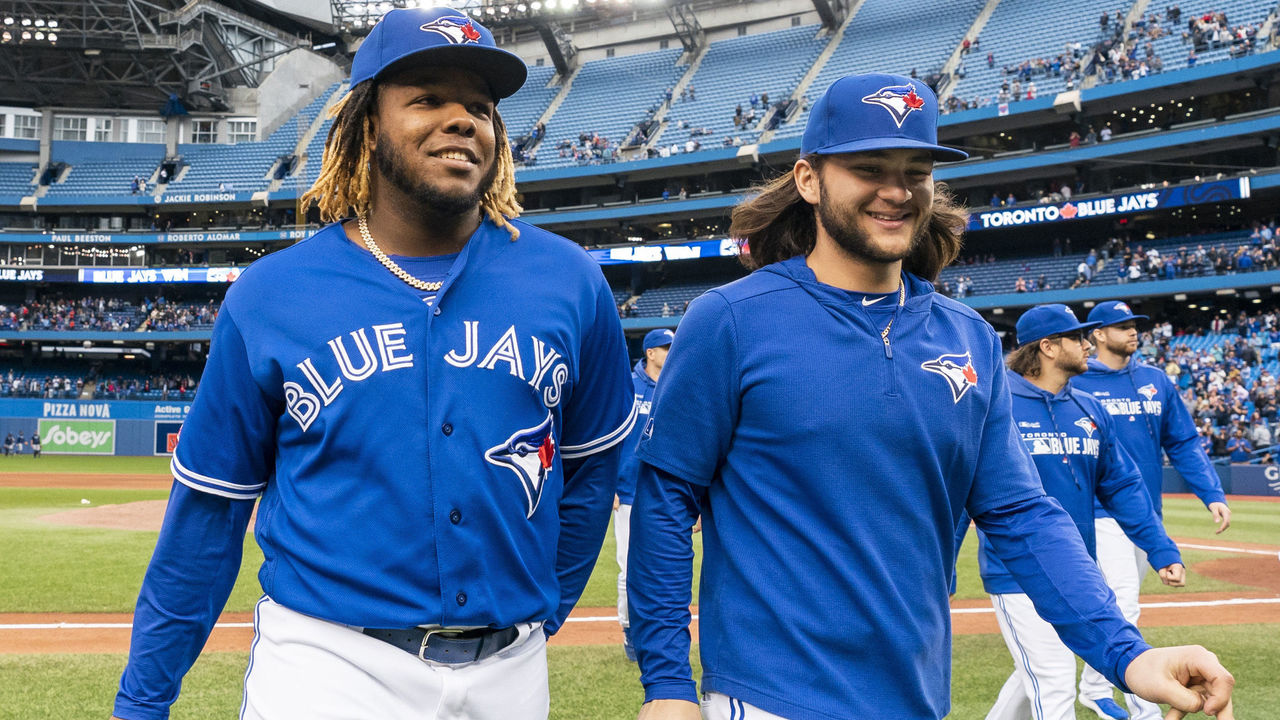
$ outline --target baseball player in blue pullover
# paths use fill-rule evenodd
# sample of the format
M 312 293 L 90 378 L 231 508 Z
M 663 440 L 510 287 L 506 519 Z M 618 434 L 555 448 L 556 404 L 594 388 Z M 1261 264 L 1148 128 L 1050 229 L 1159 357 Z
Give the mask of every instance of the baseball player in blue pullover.
M 318 201 L 327 225 L 306 240 L 254 263 L 231 287 L 219 314 L 201 387 L 171 462 L 176 484 L 138 601 L 130 653 L 113 712 L 125 720 L 164 720 L 236 579 L 249 514 L 261 497 L 254 533 L 265 559 L 258 576 L 265 594 L 255 608 L 255 635 L 244 683 L 241 720 L 447 719 L 504 720 L 548 717 L 545 636 L 558 630 L 586 584 L 606 532 L 620 449 L 634 420 L 624 339 L 610 290 L 599 268 L 577 245 L 518 220 L 510 148 L 495 104 L 521 87 L 527 69 L 519 57 L 497 48 L 489 31 L 454 9 L 395 9 L 384 15 L 353 59 L 351 93 L 337 106 L 320 178 L 303 201 Z
M 1015 426 L 999 338 L 974 310 L 935 293 L 929 280 L 958 255 L 964 215 L 933 182 L 933 161 L 964 158 L 964 153 L 936 144 L 937 98 L 925 84 L 902 76 L 871 74 L 840 78 L 813 106 L 795 167 L 734 211 L 730 235 L 743 240 L 752 274 L 691 302 L 669 354 L 638 452 L 642 465 L 633 509 L 628 589 L 632 627 L 645 693 L 642 720 L 695 720 L 701 714 L 688 660 L 693 519 L 701 508 L 704 550 L 699 611 L 703 717 L 712 720 L 738 718 L 939 720 L 950 711 L 950 616 L 948 600 L 958 520 L 967 509 L 1015 579 L 1071 649 L 1106 671 L 1115 681 L 1148 697 L 1230 718 L 1231 675 L 1202 647 L 1151 649 L 1121 614 L 1069 516 L 1044 491 Z
M 1067 305 L 1040 305 L 1025 312 L 1016 324 L 1018 346 L 1007 359 L 1015 420 L 1024 445 L 1032 457 L 1045 492 L 1067 510 L 1091 556 L 1094 552 L 1094 502 L 1111 509 L 1125 531 L 1143 548 L 1167 585 L 1183 585 L 1184 570 L 1177 548 L 1164 531 L 1146 493 L 1139 470 L 1116 440 L 1112 420 L 1093 397 L 1070 388 L 1068 379 L 1085 371 L 1091 347 L 1087 333 L 1097 325 L 1080 323 Z M 991 596 L 1000 629 L 1016 665 L 986 720 L 1074 720 L 1075 712 L 1076 660 L 1049 623 L 1043 620 L 980 529 L 979 565 L 984 588 Z
M 1220 533 L 1230 527 L 1231 515 L 1221 484 L 1200 442 L 1196 427 L 1173 382 L 1161 369 L 1148 365 L 1136 356 L 1138 345 L 1137 322 L 1148 317 L 1134 314 L 1128 304 L 1120 300 L 1097 303 L 1087 318 L 1099 327 L 1092 332 L 1098 358 L 1089 362 L 1088 371 L 1070 380 L 1074 387 L 1095 397 L 1114 420 L 1118 441 L 1134 459 L 1143 475 L 1146 489 L 1158 515 L 1162 511 L 1163 452 L 1211 513 Z M 1095 506 L 1098 563 L 1127 620 L 1136 623 L 1140 613 L 1139 591 L 1148 567 L 1144 552 L 1125 535 L 1108 509 Z M 1103 718 L 1125 717 L 1124 710 L 1106 704 L 1112 697 L 1112 687 L 1102 675 L 1087 666 L 1080 682 L 1080 701 Z M 1134 720 L 1152 720 L 1160 716 L 1158 707 L 1137 697 L 1125 696 Z
M 623 443 L 623 454 L 619 467 L 619 474 L 614 503 L 614 525 L 616 545 L 616 558 L 619 568 L 617 584 L 618 594 L 617 605 L 618 619 L 624 634 L 624 651 L 628 660 L 636 660 L 630 633 L 626 585 L 631 513 L 639 462 L 635 454 L 643 429 L 648 419 L 654 391 L 675 332 L 664 327 L 646 333 L 642 343 L 643 357 L 637 361 L 632 371 L 632 379 L 634 390 L 635 424 L 631 433 Z

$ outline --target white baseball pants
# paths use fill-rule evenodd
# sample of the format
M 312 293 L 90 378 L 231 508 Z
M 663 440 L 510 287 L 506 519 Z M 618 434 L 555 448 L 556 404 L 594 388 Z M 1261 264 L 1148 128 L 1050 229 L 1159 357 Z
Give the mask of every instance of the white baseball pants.
M 630 522 L 632 504 L 620 504 L 618 508 L 614 510 L 614 531 L 616 543 L 616 560 L 620 569 L 617 578 L 617 614 L 619 623 L 624 629 L 629 628 L 628 604 L 626 588 Z
M 1074 654 L 1062 643 L 1053 627 L 1039 616 L 1029 598 L 1021 593 L 991 595 L 1000 630 L 1014 661 L 1015 669 L 1002 688 L 994 705 L 986 716 L 987 720 L 1074 720 L 1076 663 Z
M 704 720 L 787 720 L 786 718 L 767 712 L 747 703 L 720 693 L 704 693 L 701 705 L 701 710 Z
M 544 634 L 540 623 L 521 624 L 519 636 L 509 647 L 476 663 L 448 664 L 423 661 L 401 649 L 361 633 L 359 629 L 302 615 L 264 597 L 255 608 L 255 637 L 246 674 L 240 720 L 518 720 L 546 720 L 550 710 Z
M 1118 606 L 1125 619 L 1136 625 L 1140 614 L 1139 595 L 1141 584 L 1149 568 L 1146 552 L 1135 546 L 1113 518 L 1097 518 L 1095 522 L 1098 563 L 1106 581 L 1116 595 Z M 1114 688 L 1101 673 L 1086 665 L 1080 679 L 1079 690 L 1081 696 L 1086 698 L 1113 697 Z M 1132 694 L 1124 694 L 1132 720 L 1158 720 L 1164 716 L 1157 705 Z

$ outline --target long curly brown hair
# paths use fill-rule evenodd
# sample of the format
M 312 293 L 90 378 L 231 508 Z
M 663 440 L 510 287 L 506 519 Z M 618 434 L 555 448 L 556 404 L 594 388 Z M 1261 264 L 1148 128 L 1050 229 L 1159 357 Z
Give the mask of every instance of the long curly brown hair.
M 373 81 L 366 81 L 358 84 L 341 100 L 330 109 L 329 116 L 334 118 L 326 140 L 321 171 L 314 185 L 302 195 L 301 214 L 314 204 L 324 222 L 333 222 L 349 217 L 368 214 L 371 208 L 370 189 L 370 171 L 373 154 L 372 126 L 370 117 L 376 105 L 377 87 Z M 519 230 L 508 221 L 519 216 L 522 210 L 517 198 L 514 174 L 515 167 L 504 123 L 495 108 L 493 115 L 497 168 L 494 181 L 481 200 L 480 207 L 494 224 L 507 230 L 513 241 L 519 237 Z
M 730 236 L 738 241 L 744 250 L 739 259 L 751 270 L 799 255 L 806 255 L 814 249 L 817 236 L 815 208 L 800 195 L 794 179 L 794 168 L 762 186 L 754 196 L 734 208 L 731 214 Z M 962 244 L 962 235 L 968 219 L 967 211 L 955 201 L 945 183 L 935 182 L 932 208 L 924 237 L 903 262 L 903 269 L 931 282 L 935 282 L 941 270 L 958 257 Z M 819 171 L 823 160 L 821 155 L 808 155 L 803 158 Z

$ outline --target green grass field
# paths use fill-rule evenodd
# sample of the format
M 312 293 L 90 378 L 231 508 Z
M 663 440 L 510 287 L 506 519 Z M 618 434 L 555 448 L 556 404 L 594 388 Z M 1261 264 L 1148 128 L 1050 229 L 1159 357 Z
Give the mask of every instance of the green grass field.
M 91 506 L 165 498 L 167 491 L 0 488 L 0 612 L 130 612 L 156 536 L 154 532 L 86 529 L 51 525 L 37 518 L 50 513 Z M 106 718 L 125 655 L 0 655 L 0 717 L 16 720 Z M 634 717 L 642 697 L 635 666 L 625 661 L 618 647 L 553 647 L 549 655 L 553 701 L 552 716 L 558 720 L 622 720 Z M 1237 717 L 1272 718 L 1280 704 L 1280 643 L 1275 642 L 1277 626 L 1241 625 L 1149 629 L 1146 636 L 1156 644 L 1200 643 L 1216 651 L 1237 677 Z M 953 720 L 983 717 L 1013 665 L 999 635 L 956 637 L 953 656 Z M 212 653 L 201 658 L 187 678 L 182 697 L 171 715 L 176 720 L 201 720 L 236 716 L 246 657 L 239 653 Z M 1166 523 L 1171 535 L 1208 540 L 1220 539 L 1280 545 L 1280 504 L 1235 500 L 1233 527 L 1224 536 L 1215 536 L 1209 516 L 1197 502 L 1175 498 L 1166 502 Z M 164 458 L 76 458 L 62 457 L 0 459 L 0 472 L 57 472 L 168 473 Z M 610 531 L 580 606 L 609 607 L 615 603 L 614 543 Z M 227 609 L 248 611 L 260 593 L 254 574 L 262 556 L 250 537 L 246 539 L 244 567 Z M 970 535 L 960 556 L 959 598 L 983 598 L 976 567 L 976 540 Z M 1144 593 L 1245 589 L 1191 573 L 1186 591 L 1165 588 L 1150 575 Z M 1188 564 L 1225 555 L 1204 550 L 1183 552 Z M 1082 709 L 1077 718 L 1092 720 Z

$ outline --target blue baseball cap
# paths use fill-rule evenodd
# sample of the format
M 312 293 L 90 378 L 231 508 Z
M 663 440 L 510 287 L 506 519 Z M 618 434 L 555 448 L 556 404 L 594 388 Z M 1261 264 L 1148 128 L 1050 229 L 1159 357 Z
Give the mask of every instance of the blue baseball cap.
M 1073 311 L 1065 304 L 1047 304 L 1036 306 L 1028 310 L 1020 317 L 1015 326 L 1017 347 L 1020 347 L 1047 337 L 1077 331 L 1088 331 L 1100 326 L 1095 322 L 1079 322 Z
M 1135 314 L 1125 301 L 1116 300 L 1099 303 L 1089 312 L 1088 321 L 1097 322 L 1099 327 L 1105 327 L 1129 321 L 1146 320 L 1148 316 Z
M 652 330 L 645 335 L 643 342 L 643 349 L 647 350 L 652 348 L 669 346 L 673 342 L 674 336 L 674 330 L 664 328 Z
M 812 107 L 802 141 L 801 154 L 836 154 L 888 149 L 917 148 L 929 150 L 937 160 L 964 160 L 968 153 L 939 145 L 937 139 L 939 104 L 935 93 L 923 82 L 903 76 L 873 73 L 846 76 L 834 82 Z
M 460 67 L 474 72 L 486 80 L 495 100 L 510 96 L 522 87 L 527 77 L 527 66 L 518 55 L 498 48 L 490 31 L 458 10 L 447 8 L 402 8 L 388 11 L 373 28 L 358 49 L 353 61 L 350 81 L 352 87 L 364 81 L 376 78 L 404 60 L 404 65 L 443 66 Z

